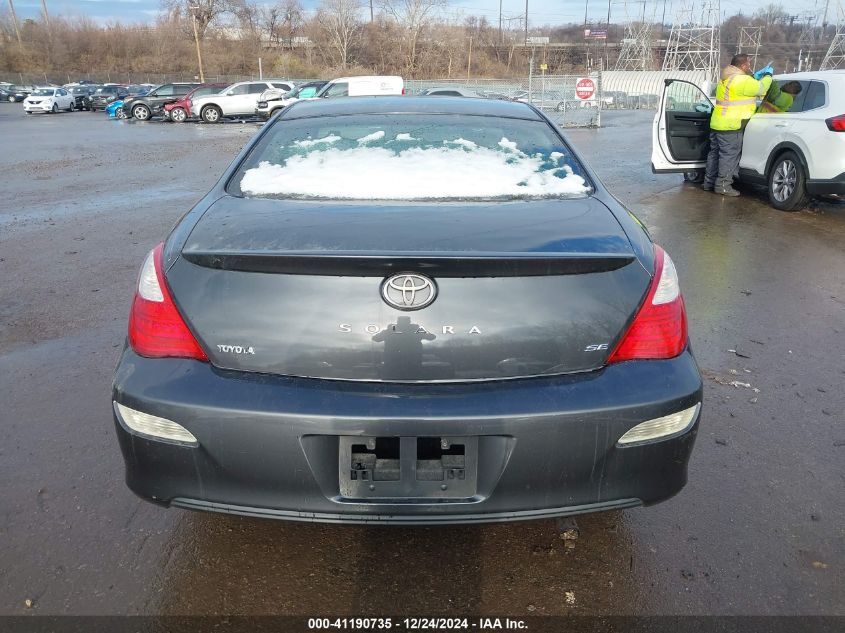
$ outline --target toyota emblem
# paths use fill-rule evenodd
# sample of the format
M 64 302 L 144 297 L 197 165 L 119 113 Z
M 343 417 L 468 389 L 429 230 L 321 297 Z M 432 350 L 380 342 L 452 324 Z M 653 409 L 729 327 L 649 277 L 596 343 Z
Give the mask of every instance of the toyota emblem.
M 386 278 L 381 287 L 381 293 L 384 300 L 390 306 L 400 310 L 410 311 L 421 309 L 429 305 L 435 300 L 437 293 L 437 288 L 433 280 L 421 275 L 410 273 L 402 273 Z

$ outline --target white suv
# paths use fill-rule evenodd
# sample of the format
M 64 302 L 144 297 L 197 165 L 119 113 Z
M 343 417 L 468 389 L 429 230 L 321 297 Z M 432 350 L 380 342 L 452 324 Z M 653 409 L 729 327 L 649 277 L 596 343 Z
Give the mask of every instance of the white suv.
M 739 175 L 741 181 L 766 186 L 771 204 L 780 210 L 793 211 L 805 207 L 811 196 L 828 195 L 845 195 L 845 69 L 777 75 L 774 80 L 780 87 L 792 81 L 801 85 L 786 111 L 762 111 L 751 118 L 745 129 Z M 688 182 L 702 181 L 708 147 L 709 123 L 712 101 L 695 85 L 685 81 L 667 79 L 659 109 L 653 123 L 652 169 L 655 173 L 680 172 Z
M 286 80 L 260 80 L 258 81 L 248 81 L 235 83 L 217 94 L 205 96 L 192 100 L 191 111 L 192 115 L 200 118 L 207 123 L 216 123 L 225 117 L 232 117 L 253 116 L 261 94 L 270 89 L 277 89 L 286 92 L 294 88 L 294 83 Z

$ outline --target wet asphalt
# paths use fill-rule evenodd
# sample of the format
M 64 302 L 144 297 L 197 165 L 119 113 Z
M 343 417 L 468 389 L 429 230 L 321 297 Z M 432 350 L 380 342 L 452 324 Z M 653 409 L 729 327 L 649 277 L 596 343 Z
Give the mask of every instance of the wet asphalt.
M 653 176 L 649 169 L 651 112 L 608 112 L 601 130 L 573 130 L 567 134 L 618 198 L 640 217 L 676 261 L 686 298 L 692 343 L 706 383 L 704 416 L 690 467 L 690 483 L 677 497 L 657 506 L 577 518 L 581 537 L 568 549 L 551 521 L 464 527 L 398 528 L 297 524 L 168 510 L 141 502 L 127 490 L 110 412 L 110 379 L 123 342 L 130 299 L 142 257 L 201 196 L 257 128 L 255 124 L 208 125 L 118 122 L 90 112 L 25 117 L 19 104 L 0 104 L 0 607 L 0 614 L 499 614 L 845 614 L 845 394 L 845 206 L 826 202 L 794 214 L 775 211 L 752 189 L 737 199 L 724 199 L 682 183 L 680 176 Z

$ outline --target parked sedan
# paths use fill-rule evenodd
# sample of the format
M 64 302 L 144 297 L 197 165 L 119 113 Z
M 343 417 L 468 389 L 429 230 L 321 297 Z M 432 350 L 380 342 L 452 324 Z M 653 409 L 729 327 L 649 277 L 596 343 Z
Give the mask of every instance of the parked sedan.
M 448 96 L 457 97 L 480 98 L 483 96 L 477 92 L 460 87 L 453 87 L 437 87 L 424 89 L 420 94 L 422 96 Z
M 125 101 L 122 99 L 118 99 L 113 101 L 106 106 L 105 111 L 109 118 L 121 119 L 126 119 L 127 117 L 124 108 Z
M 191 83 L 173 83 L 159 86 L 143 94 L 126 99 L 124 105 L 124 113 L 127 118 L 134 118 L 140 121 L 145 121 L 163 112 L 163 107 L 167 104 L 177 101 L 193 90 L 199 84 Z
M 91 97 L 96 90 L 97 86 L 89 85 L 80 85 L 67 88 L 68 92 L 73 96 L 75 109 L 80 110 L 91 110 Z
M 197 98 L 205 96 L 217 94 L 229 85 L 225 83 L 213 83 L 198 86 L 184 96 L 180 99 L 164 105 L 162 109 L 162 114 L 164 119 L 180 123 L 186 121 L 190 115 L 192 103 L 192 98 Z
M 9 102 L 22 102 L 36 89 L 32 86 L 27 86 L 13 85 L 8 88 L 8 93 L 5 99 Z
M 91 97 L 91 111 L 105 110 L 108 105 L 114 101 L 120 99 L 124 99 L 129 95 L 129 91 L 123 86 L 111 84 L 98 87 Z
M 314 81 L 305 83 L 288 92 L 283 93 L 279 90 L 266 91 L 261 95 L 256 107 L 255 114 L 260 118 L 266 120 L 278 111 L 302 99 L 309 99 L 315 97 L 318 92 L 329 82 L 327 81 Z
M 56 113 L 60 110 L 72 111 L 74 108 L 74 97 L 64 88 L 45 87 L 43 88 L 36 88 L 23 102 L 24 111 L 29 115 L 35 112 Z
M 383 97 L 300 101 L 278 113 L 244 149 L 214 187 L 143 260 L 130 315 L 127 341 L 113 379 L 113 414 L 129 487 L 143 498 L 167 506 L 304 521 L 421 524 L 522 520 L 649 505 L 682 490 L 701 412 L 702 382 L 688 343 L 685 309 L 674 264 L 638 221 L 602 185 L 548 118 L 524 103 L 462 98 Z

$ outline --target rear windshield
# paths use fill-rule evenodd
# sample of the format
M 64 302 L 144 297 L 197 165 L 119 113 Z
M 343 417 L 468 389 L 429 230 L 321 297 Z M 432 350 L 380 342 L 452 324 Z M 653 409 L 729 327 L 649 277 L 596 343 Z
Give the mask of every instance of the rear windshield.
M 584 196 L 592 190 L 583 170 L 569 149 L 546 122 L 511 119 L 488 116 L 449 115 L 377 115 L 369 114 L 277 121 L 242 162 L 229 184 L 229 193 L 252 197 L 371 200 L 450 200 L 543 198 Z

